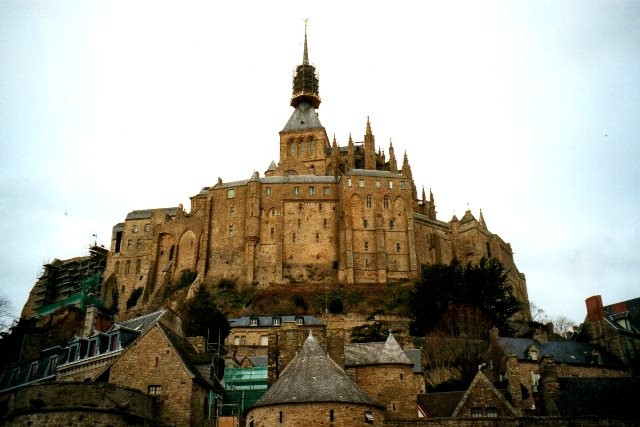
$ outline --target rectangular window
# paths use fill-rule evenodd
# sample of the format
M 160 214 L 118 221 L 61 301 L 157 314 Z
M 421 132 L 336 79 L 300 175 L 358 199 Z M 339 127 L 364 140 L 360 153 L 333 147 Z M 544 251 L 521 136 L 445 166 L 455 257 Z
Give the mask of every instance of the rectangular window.
M 281 323 L 281 319 L 279 318 L 273 318 L 273 326 L 280 326 Z
M 389 220 L 389 228 L 390 230 L 394 230 L 394 226 L 395 224 L 393 219 Z
M 240 340 L 239 337 L 236 336 L 234 339 L 234 345 L 238 345 L 240 344 Z
M 266 186 L 265 191 L 266 196 L 271 196 L 272 194 L 272 189 L 271 187 L 267 187 Z
M 260 345 L 263 346 L 268 346 L 268 336 L 264 335 L 260 337 Z
M 326 196 L 328 196 L 330 193 L 329 187 L 323 187 L 323 194 Z
M 327 219 L 325 219 L 327 218 L 323 219 L 323 228 L 325 228 L 326 230 L 327 226 Z
M 89 344 L 88 357 L 91 357 L 96 355 L 96 347 L 97 343 L 96 340 L 92 340 Z
M 294 320 L 296 320 L 296 324 L 299 326 L 305 325 L 304 324 L 304 318 L 300 316 L 299 316 Z
M 258 319 L 256 318 L 251 318 L 250 321 L 250 326 L 258 326 Z
M 405 181 L 400 181 L 400 189 L 405 189 L 407 188 L 406 183 Z
M 146 223 L 144 227 L 144 231 L 147 232 L 151 231 L 150 230 L 150 224 L 148 223 Z
M 369 246 L 368 241 L 365 241 L 364 244 L 364 251 L 368 251 Z
M 482 417 L 482 408 L 476 407 L 472 408 L 471 409 L 471 417 L 475 418 L 479 418 Z
M 162 386 L 160 385 L 149 385 L 148 388 L 148 394 L 151 396 L 160 396 L 162 391 Z
M 227 190 L 227 198 L 234 198 L 235 196 L 235 189 L 233 188 Z
M 115 335 L 111 335 L 110 340 L 110 350 L 113 351 L 117 349 L 117 345 L 118 341 L 117 339 L 117 335 L 113 334 Z
M 297 221 L 297 227 L 300 228 L 301 228 L 301 221 L 299 218 Z
M 300 188 L 297 186 L 296 185 L 293 189 L 294 196 L 295 195 L 301 194 L 300 193 Z
M 377 188 L 381 188 L 381 182 L 380 180 L 376 180 L 375 183 L 375 187 Z
M 138 225 L 133 225 L 133 233 L 138 233 Z
M 116 231 L 115 252 L 119 254 L 122 241 L 122 236 L 123 232 L 122 231 Z
M 387 183 L 387 187 L 388 189 L 392 189 L 393 187 L 393 181 L 389 180 Z
M 228 228 L 228 236 L 233 236 L 234 234 L 234 229 L 233 225 L 230 225 Z
M 136 248 L 139 249 L 142 247 L 142 241 L 141 239 L 137 239 L 136 244 Z
M 294 242 L 295 244 L 296 238 L 296 233 L 293 233 L 292 236 L 292 242 Z
M 368 221 L 367 219 L 363 219 L 363 228 L 366 229 L 368 228 Z
M 323 206 L 322 203 L 319 203 L 318 207 L 320 212 L 321 211 L 322 211 Z
M 57 367 L 58 355 L 53 355 L 55 356 L 51 356 L 47 369 L 46 375 L 54 375 Z
M 33 380 L 36 376 L 37 375 L 38 363 L 39 362 L 33 362 L 31 365 L 29 373 L 28 380 L 29 381 Z
M 246 345 L 246 336 L 240 336 L 239 339 L 240 345 Z
M 487 410 L 487 417 L 496 418 L 497 418 L 497 408 L 495 407 L 487 407 L 486 412 Z
M 365 181 L 364 179 L 360 179 L 359 182 L 359 186 L 360 188 L 364 188 L 365 186 Z
M 316 242 L 319 242 L 320 238 L 319 233 L 316 233 Z
M 77 346 L 72 346 L 69 351 L 69 353 L 68 362 L 72 362 L 76 360 L 77 352 Z
M 132 240 L 128 240 L 127 243 L 127 249 L 131 249 L 133 246 L 133 242 Z
M 347 178 L 347 186 L 350 187 L 352 186 L 352 182 L 351 178 Z
M 308 186 L 308 194 L 311 195 L 315 195 L 315 188 L 314 186 L 310 186 L 309 188 Z
M 270 238 L 273 239 L 275 234 L 275 232 L 274 227 L 271 227 L 270 230 Z
M 396 252 L 400 252 L 400 243 L 396 243 Z
M 233 217 L 235 212 L 235 209 L 232 205 L 229 209 L 229 218 L 232 218 Z

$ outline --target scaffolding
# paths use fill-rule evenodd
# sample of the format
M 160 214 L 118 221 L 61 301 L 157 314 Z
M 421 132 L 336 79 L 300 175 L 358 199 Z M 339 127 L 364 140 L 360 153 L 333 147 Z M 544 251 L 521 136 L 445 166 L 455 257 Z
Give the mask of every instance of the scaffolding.
M 254 367 L 250 368 L 226 368 L 224 374 L 224 382 L 225 386 L 222 409 L 222 415 L 227 416 L 239 416 L 247 409 L 254 405 L 259 398 L 266 392 L 267 388 L 268 376 L 267 367 Z

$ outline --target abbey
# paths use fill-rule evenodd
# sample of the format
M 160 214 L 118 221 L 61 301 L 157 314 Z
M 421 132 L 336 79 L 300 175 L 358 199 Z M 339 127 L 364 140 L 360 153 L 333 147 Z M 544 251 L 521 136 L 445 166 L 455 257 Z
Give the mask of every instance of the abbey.
M 357 283 L 384 284 L 417 278 L 422 265 L 450 262 L 454 257 L 464 263 L 478 261 L 482 256 L 497 258 L 505 266 L 515 296 L 524 303 L 528 302 L 525 278 L 515 266 L 511 246 L 489 230 L 481 212 L 477 220 L 468 210 L 460 220 L 454 216 L 449 222 L 437 219 L 433 193 L 426 195 L 423 189 L 419 198 L 406 152 L 399 162 L 392 144 L 385 155 L 377 143 L 368 117 L 361 141 L 350 138 L 345 146 L 338 145 L 334 136 L 331 141 L 317 114 L 321 101 L 315 67 L 309 63 L 306 32 L 303 59 L 293 79 L 292 114 L 280 132 L 279 163 L 272 162 L 262 176 L 258 171 L 245 180 L 226 182 L 219 178 L 215 185 L 205 187 L 191 198 L 191 207 L 187 212 L 182 206 L 132 211 L 114 228 L 102 289 L 103 297 L 121 310 L 127 307 L 148 308 L 162 293 L 162 288 L 179 280 L 185 272 L 196 276 L 195 283 L 212 282 L 224 278 L 265 287 L 274 284 L 341 283 L 347 285 Z M 131 301 L 134 290 L 141 298 Z

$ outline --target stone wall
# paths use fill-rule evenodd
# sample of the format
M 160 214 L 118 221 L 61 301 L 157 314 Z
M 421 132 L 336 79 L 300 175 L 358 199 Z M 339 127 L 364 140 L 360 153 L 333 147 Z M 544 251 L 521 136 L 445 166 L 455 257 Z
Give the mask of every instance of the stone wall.
M 577 426 L 582 427 L 635 426 L 640 425 L 640 420 L 635 419 L 604 419 L 589 417 L 582 418 L 574 417 L 522 417 L 520 418 L 457 418 L 453 419 L 449 418 L 425 418 L 408 421 L 387 421 L 384 427 L 575 427 Z
M 136 390 L 103 383 L 55 383 L 29 386 L 18 391 L 10 397 L 8 409 L 3 418 L 3 425 L 22 426 L 47 425 L 61 426 L 80 425 L 111 426 L 151 425 L 155 415 L 153 400 L 148 396 Z
M 299 426 L 311 427 L 316 426 L 348 427 L 367 426 L 384 426 L 384 416 L 380 408 L 359 404 L 331 403 L 314 403 L 310 404 L 288 404 L 259 407 L 250 409 L 246 417 L 246 427 Z M 370 424 L 365 423 L 365 412 L 370 412 L 375 422 Z M 329 418 L 333 409 L 333 423 Z

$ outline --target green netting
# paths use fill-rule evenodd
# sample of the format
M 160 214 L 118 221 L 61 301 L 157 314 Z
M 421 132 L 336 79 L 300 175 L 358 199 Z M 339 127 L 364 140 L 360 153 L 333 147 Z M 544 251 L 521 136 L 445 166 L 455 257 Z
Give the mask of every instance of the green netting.
M 254 367 L 252 368 L 226 368 L 224 375 L 225 390 L 223 396 L 222 415 L 240 415 L 248 408 L 254 405 L 257 400 L 267 391 L 268 375 L 267 367 Z
M 83 293 L 77 293 L 70 296 L 64 299 L 41 307 L 35 310 L 39 316 L 43 316 L 53 312 L 62 307 L 70 305 L 75 305 L 79 307 L 82 311 L 86 311 L 86 305 L 94 305 L 104 307 L 104 301 L 101 300 L 92 296 L 89 296 Z

